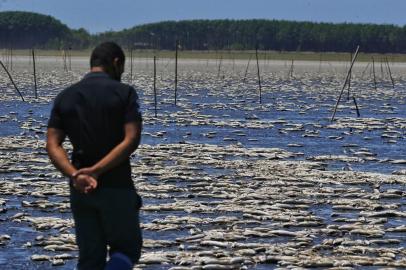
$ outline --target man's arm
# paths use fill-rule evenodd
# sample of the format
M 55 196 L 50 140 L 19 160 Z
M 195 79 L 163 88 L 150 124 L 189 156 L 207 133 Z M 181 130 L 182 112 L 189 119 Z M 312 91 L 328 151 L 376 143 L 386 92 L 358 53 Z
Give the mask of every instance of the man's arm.
M 65 139 L 65 135 L 64 131 L 59 129 L 53 128 L 48 128 L 47 133 L 47 138 L 46 149 L 51 160 L 54 165 L 60 172 L 66 176 L 71 177 L 77 170 L 71 163 L 68 158 L 67 152 L 65 150 L 62 146 L 62 144 Z
M 81 169 L 73 175 L 75 177 L 78 175 L 85 174 L 90 175 L 96 178 L 102 174 L 110 170 L 118 165 L 130 156 L 132 152 L 136 150 L 139 145 L 141 137 L 142 125 L 142 121 L 133 121 L 125 124 L 124 129 L 125 135 L 123 141 L 114 148 L 105 156 L 98 162 L 91 167 Z
M 68 158 L 67 152 L 65 150 L 62 146 L 62 144 L 65 138 L 65 134 L 64 131 L 56 128 L 48 128 L 47 133 L 47 138 L 46 149 L 51 160 L 55 167 L 63 174 L 71 178 L 78 171 L 71 163 Z M 81 192 L 87 193 L 93 189 L 97 187 L 97 182 L 94 178 L 84 175 L 79 176 L 81 177 L 75 177 L 73 180 L 73 186 Z

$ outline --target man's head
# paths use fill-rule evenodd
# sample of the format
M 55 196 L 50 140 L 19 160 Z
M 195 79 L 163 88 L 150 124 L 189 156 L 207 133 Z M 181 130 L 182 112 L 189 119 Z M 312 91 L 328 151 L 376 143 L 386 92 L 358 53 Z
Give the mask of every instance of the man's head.
M 112 42 L 105 42 L 98 45 L 93 51 L 91 55 L 90 62 L 91 69 L 97 68 L 101 68 L 105 72 L 112 78 L 119 81 L 121 80 L 121 76 L 124 71 L 125 56 L 123 50 L 116 43 Z

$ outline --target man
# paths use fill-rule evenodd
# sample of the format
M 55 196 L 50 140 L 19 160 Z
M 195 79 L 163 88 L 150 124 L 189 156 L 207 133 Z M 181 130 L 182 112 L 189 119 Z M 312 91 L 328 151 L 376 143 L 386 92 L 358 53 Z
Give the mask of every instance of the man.
M 138 218 L 141 201 L 133 185 L 129 157 L 139 144 L 141 135 L 142 121 L 138 103 L 138 96 L 133 88 L 120 82 L 124 69 L 125 57 L 121 48 L 113 42 L 99 44 L 92 52 L 90 61 L 91 71 L 79 82 L 62 91 L 55 99 L 48 125 L 47 136 L 47 152 L 53 164 L 65 175 L 70 178 L 70 192 L 71 208 L 75 224 L 76 238 L 79 250 L 78 270 L 94 270 L 131 269 L 140 257 L 142 238 Z M 73 145 L 72 162 L 69 161 L 67 153 L 62 144 L 67 136 Z M 110 260 L 106 262 L 108 247 Z

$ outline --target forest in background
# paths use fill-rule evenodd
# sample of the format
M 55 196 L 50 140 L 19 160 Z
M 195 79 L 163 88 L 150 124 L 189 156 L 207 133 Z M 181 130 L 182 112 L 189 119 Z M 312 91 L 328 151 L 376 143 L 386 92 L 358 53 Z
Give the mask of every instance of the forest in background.
M 170 50 L 174 50 L 178 39 L 180 48 L 184 50 L 252 50 L 256 48 L 263 50 L 286 51 L 335 52 L 352 52 L 359 44 L 364 53 L 406 53 L 406 26 L 343 23 L 339 24 L 257 19 L 243 20 L 199 20 L 167 21 L 141 25 L 119 31 L 111 31 L 95 34 L 91 34 L 83 28 L 77 29 L 71 29 L 60 21 L 50 16 L 29 12 L 9 11 L 0 13 L 0 48 L 27 49 L 88 49 L 103 41 L 111 40 L 117 42 L 125 48 Z

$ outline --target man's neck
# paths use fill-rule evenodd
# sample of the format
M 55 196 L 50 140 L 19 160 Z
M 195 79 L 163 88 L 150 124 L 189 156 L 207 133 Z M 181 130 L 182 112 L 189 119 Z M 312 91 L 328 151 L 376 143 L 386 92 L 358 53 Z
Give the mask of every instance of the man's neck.
M 97 67 L 92 67 L 90 71 L 91 72 L 105 72 L 105 70 L 101 67 L 95 66 Z

